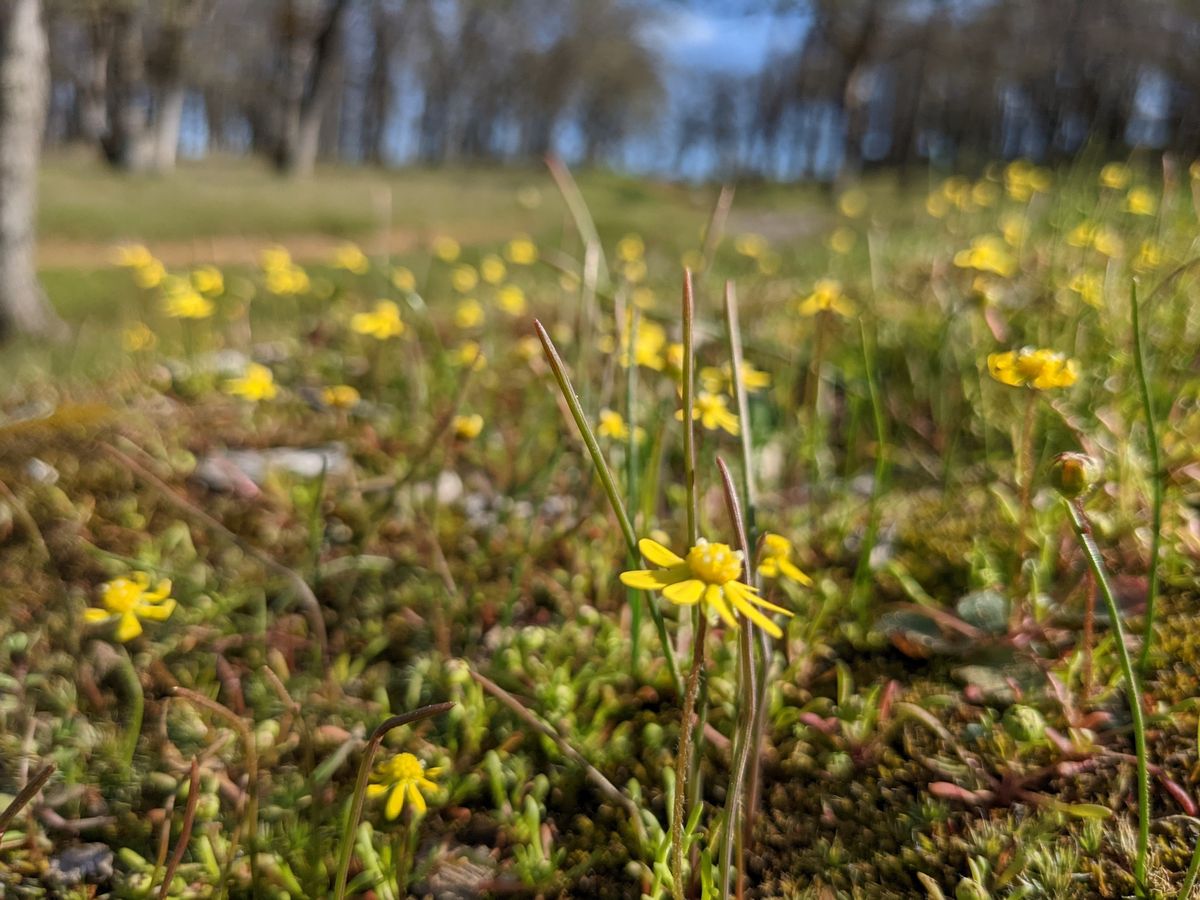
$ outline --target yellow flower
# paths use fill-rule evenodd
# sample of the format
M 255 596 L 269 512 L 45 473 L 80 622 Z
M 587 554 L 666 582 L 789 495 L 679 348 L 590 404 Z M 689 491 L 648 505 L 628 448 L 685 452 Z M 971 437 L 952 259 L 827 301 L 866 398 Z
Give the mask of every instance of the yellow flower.
M 999 190 L 998 186 L 987 180 L 981 180 L 974 185 L 971 190 L 971 199 L 974 204 L 981 207 L 991 207 L 999 198 Z
M 496 285 L 503 281 L 507 273 L 507 269 L 502 259 L 498 256 L 494 254 L 488 254 L 480 260 L 479 268 L 483 280 L 489 284 Z
M 1026 386 L 1040 390 L 1071 386 L 1077 379 L 1077 364 L 1075 360 L 1066 358 L 1063 354 L 1041 348 L 1026 347 L 1019 350 L 990 354 L 987 358 L 988 371 L 994 379 L 1010 386 Z
M 476 371 L 483 369 L 486 364 L 486 359 L 478 343 L 474 341 L 464 341 L 454 352 L 453 359 L 460 365 L 470 367 Z
M 728 410 L 728 398 L 721 394 L 714 394 L 703 390 L 697 393 L 692 412 L 692 418 L 699 421 L 705 430 L 713 430 L 722 429 L 735 437 L 739 432 L 739 424 L 737 416 Z M 683 421 L 683 410 L 676 410 L 676 419 Z
M 944 197 L 960 210 L 966 210 L 972 205 L 971 182 L 963 176 L 952 176 L 944 181 L 941 189 Z
M 263 249 L 260 254 L 260 265 L 266 271 L 285 268 L 292 264 L 290 253 L 285 247 L 278 245 L 273 246 Z
M 152 259 L 148 262 L 133 269 L 133 278 L 138 287 L 149 289 L 159 286 L 167 276 L 165 266 L 156 259 Z
M 190 276 L 193 287 L 201 293 L 210 296 L 220 295 L 224 290 L 224 281 L 222 271 L 212 266 L 203 266 L 192 271 Z
M 1078 294 L 1083 301 L 1091 306 L 1099 308 L 1102 304 L 1104 279 L 1099 273 L 1084 271 L 1080 271 L 1073 276 L 1068 286 L 1071 291 Z
M 628 427 L 620 413 L 610 409 L 602 409 L 599 414 L 599 422 L 596 430 L 597 436 L 619 440 L 627 440 L 630 432 Z
M 637 325 L 636 333 L 633 337 L 633 364 L 659 371 L 664 367 L 663 351 L 667 341 L 666 331 L 660 324 L 640 316 Z M 630 334 L 633 317 L 632 311 L 628 311 L 625 320 L 626 327 L 621 335 L 619 362 L 622 367 L 628 368 L 630 364 Z M 616 349 L 616 342 L 610 334 L 600 338 L 599 346 L 604 353 L 613 353 Z
M 145 245 L 138 244 L 125 244 L 117 247 L 113 253 L 113 263 L 120 267 L 135 269 L 146 267 L 157 261 Z
M 829 278 L 824 278 L 817 281 L 812 292 L 799 305 L 798 312 L 804 316 L 814 316 L 822 312 L 832 312 L 844 317 L 849 317 L 855 313 L 855 305 L 844 295 L 843 286 L 839 281 Z
M 477 300 L 470 298 L 458 302 L 455 313 L 455 324 L 461 328 L 472 328 L 480 324 L 484 317 L 484 308 Z
M 791 562 L 793 547 L 792 543 L 781 535 L 770 533 L 764 535 L 761 553 L 757 571 L 762 577 L 771 579 L 783 577 L 790 579 L 806 586 L 812 586 L 813 580 Z
M 484 421 L 482 416 L 478 414 L 456 415 L 452 421 L 452 429 L 457 438 L 464 440 L 472 440 L 480 435 L 484 425 Z
M 458 241 L 448 236 L 440 236 L 435 238 L 432 244 L 432 249 L 434 254 L 439 260 L 449 263 L 457 260 L 461 252 L 461 247 Z
M 382 299 L 377 301 L 372 312 L 355 314 L 351 319 L 350 328 L 357 333 L 383 340 L 398 336 L 404 333 L 405 325 L 400 316 L 400 310 L 396 303 Z
M 138 322 L 130 326 L 123 332 L 122 339 L 123 348 L 127 351 L 134 352 L 148 349 L 154 346 L 157 340 L 156 335 L 145 323 Z
M 769 243 L 763 235 L 755 233 L 745 233 L 737 236 L 734 243 L 735 251 L 744 256 L 756 259 L 769 250 Z
M 1000 220 L 1001 232 L 1006 243 L 1015 248 L 1019 247 L 1023 244 L 1028 232 L 1027 222 L 1022 215 L 1007 212 Z
M 656 295 L 653 289 L 643 286 L 637 286 L 631 292 L 631 300 L 634 305 L 640 309 L 644 310 L 652 308 L 655 304 L 656 300 Z
M 519 286 L 512 284 L 503 285 L 497 292 L 496 299 L 498 304 L 503 311 L 512 316 L 521 316 L 526 310 L 526 300 L 524 292 Z
M 326 387 L 322 393 L 322 400 L 327 406 L 339 409 L 349 409 L 357 406 L 361 399 L 359 391 L 350 385 L 342 384 Z
M 467 293 L 475 289 L 478 283 L 478 275 L 474 267 L 468 264 L 460 264 L 454 268 L 451 274 L 451 283 L 455 290 L 461 293 Z
M 506 247 L 505 254 L 510 262 L 516 265 L 530 265 L 538 260 L 538 248 L 528 236 L 520 235 L 510 240 Z
M 392 270 L 391 279 L 393 286 L 399 291 L 406 293 L 413 293 L 416 289 L 416 280 L 413 272 L 406 267 L 398 266 Z
M 782 630 L 760 610 L 791 616 L 790 612 L 759 597 L 756 589 L 739 580 L 743 569 L 743 554 L 722 543 L 711 543 L 701 538 L 683 559 L 654 540 L 645 538 L 638 542 L 641 554 L 648 562 L 660 568 L 623 572 L 620 579 L 626 586 L 641 590 L 660 591 L 667 600 L 678 605 L 693 605 L 702 601 L 709 610 L 714 611 L 731 627 L 736 628 L 738 624 L 735 613 L 742 615 L 776 638 L 782 637 Z
M 1141 243 L 1138 254 L 1134 259 L 1132 265 L 1136 272 L 1145 273 L 1152 271 L 1160 266 L 1163 261 L 1163 248 L 1154 241 L 1148 239 Z
M 367 796 L 372 799 L 387 796 L 385 815 L 389 820 L 397 818 L 402 811 L 407 797 L 419 815 L 427 811 L 426 801 L 422 792 L 431 793 L 437 790 L 437 786 L 431 779 L 440 774 L 441 768 L 426 768 L 417 757 L 409 753 L 401 753 L 377 767 L 371 776 L 372 783 L 367 786 Z
M 357 275 L 365 274 L 369 269 L 369 260 L 359 247 L 352 243 L 344 243 L 334 251 L 332 262 L 334 268 L 342 269 Z
M 639 259 L 624 264 L 621 271 L 627 281 L 635 284 L 644 280 L 647 272 L 647 267 L 645 262 Z
M 961 268 L 970 268 L 980 271 L 988 272 L 1004 277 L 1011 277 L 1016 271 L 1016 262 L 1001 239 L 992 235 L 984 235 L 974 239 L 970 248 L 957 252 L 954 258 L 954 264 Z
M 225 392 L 255 402 L 274 398 L 277 393 L 277 388 L 274 382 L 272 371 L 267 367 L 256 363 L 249 363 L 242 376 L 228 381 L 225 386 Z
M 856 188 L 847 191 L 841 195 L 838 201 L 839 211 L 848 218 L 858 218 L 866 211 L 868 204 L 868 198 L 864 190 Z
M 1117 162 L 1105 164 L 1101 169 L 1099 175 L 1099 182 L 1104 187 L 1117 190 L 1125 188 L 1130 180 L 1130 172 L 1127 165 Z
M 174 290 L 165 297 L 163 303 L 165 315 L 174 318 L 199 319 L 207 318 L 213 314 L 214 308 L 213 302 L 188 286 L 182 288 Z
M 712 393 L 719 393 L 727 389 L 733 392 L 732 363 L 725 363 L 720 368 L 712 367 L 705 367 L 700 370 L 699 375 L 701 383 L 704 389 Z M 756 369 L 750 362 L 743 360 L 741 370 L 741 379 L 747 393 L 755 393 L 770 386 L 771 382 L 771 377 L 769 373 Z
M 1138 187 L 1130 190 L 1126 197 L 1125 204 L 1125 210 L 1135 215 L 1147 216 L 1154 215 L 1157 209 L 1157 198 L 1149 189 Z
M 927 213 L 932 217 L 939 219 L 944 218 L 949 212 L 949 203 L 940 192 L 931 192 L 926 199 L 925 208 Z
M 1091 243 L 1095 250 L 1108 257 L 1120 257 L 1124 251 L 1124 246 L 1120 237 L 1113 229 L 1106 227 L 1100 227 L 1093 232 Z
M 84 611 L 84 620 L 89 623 L 116 623 L 116 639 L 124 643 L 142 634 L 141 619 L 163 621 L 171 615 L 176 606 L 176 601 L 170 597 L 171 581 L 162 579 L 152 588 L 145 572 L 135 572 L 131 578 L 119 577 L 106 582 L 100 589 L 100 600 L 103 608 L 90 607 Z
M 616 253 L 619 260 L 629 263 L 642 260 L 645 248 L 644 241 L 639 235 L 631 233 L 623 237 L 617 244 Z
M 1077 225 L 1068 232 L 1065 239 L 1069 245 L 1082 248 L 1090 245 L 1096 228 L 1086 220 Z
M 838 226 L 830 235 L 827 242 L 831 250 L 841 255 L 848 254 L 853 248 L 856 242 L 857 237 L 854 231 L 848 227 L 844 226 Z

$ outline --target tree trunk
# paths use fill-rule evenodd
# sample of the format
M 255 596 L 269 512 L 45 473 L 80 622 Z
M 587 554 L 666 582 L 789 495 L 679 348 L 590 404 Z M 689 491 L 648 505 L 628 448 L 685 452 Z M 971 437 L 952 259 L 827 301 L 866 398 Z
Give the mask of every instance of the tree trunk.
M 152 168 L 159 173 L 173 171 L 176 165 L 186 94 L 185 88 L 181 81 L 161 87 L 159 101 L 153 132 L 153 149 Z
M 41 17 L 41 0 L 6 0 L 0 7 L 0 338 L 18 334 L 54 335 L 63 327 L 47 303 L 36 276 L 35 231 L 38 166 L 48 100 L 49 84 L 47 39 Z
M 132 171 L 146 168 L 150 147 L 147 130 L 147 117 L 141 94 L 144 84 L 144 50 L 140 19 L 137 9 L 121 7 L 113 15 L 113 43 L 111 48 L 107 78 L 108 98 L 108 131 L 102 143 L 105 158 L 116 168 Z

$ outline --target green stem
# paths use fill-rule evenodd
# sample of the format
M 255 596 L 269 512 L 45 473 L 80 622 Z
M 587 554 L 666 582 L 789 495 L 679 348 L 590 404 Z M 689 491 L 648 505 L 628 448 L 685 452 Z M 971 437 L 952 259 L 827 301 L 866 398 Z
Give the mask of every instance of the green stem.
M 640 310 L 632 304 L 630 308 L 628 342 L 629 356 L 626 374 L 625 416 L 628 430 L 626 445 L 626 488 L 627 508 L 636 511 L 638 506 L 638 465 L 636 411 L 637 367 L 633 358 L 634 339 L 640 326 Z M 642 605 L 645 601 L 641 592 L 631 588 L 627 590 L 627 597 L 631 607 L 631 676 L 637 681 L 640 659 L 640 633 L 642 621 Z M 638 557 L 636 553 L 630 552 L 626 558 L 630 569 L 636 568 Z
M 870 558 L 873 551 L 879 524 L 879 499 L 882 493 L 887 473 L 887 452 L 885 419 L 877 383 L 873 355 L 864 324 L 861 317 L 859 322 L 864 364 L 869 397 L 872 408 L 876 440 L 876 461 L 868 509 L 868 523 L 854 577 L 852 596 L 852 607 L 858 611 L 860 622 L 865 626 L 866 611 L 867 583 L 870 577 Z
M 129 715 L 122 743 L 122 752 L 121 759 L 126 776 L 130 772 L 143 724 L 145 702 L 143 689 L 136 669 L 128 652 L 121 652 L 123 681 L 129 694 L 130 707 Z
M 410 712 L 391 717 L 377 727 L 368 741 L 358 771 L 350 808 L 343 830 L 339 853 L 337 876 L 333 896 L 335 900 L 344 900 L 354 839 L 363 808 L 373 758 L 385 735 L 392 729 L 417 722 L 445 712 L 455 706 L 451 701 L 426 706 Z
M 742 454 L 743 496 L 745 515 L 746 545 L 744 549 L 749 573 L 750 550 L 757 544 L 756 519 L 757 493 L 753 477 L 753 446 L 748 397 L 744 381 L 744 358 L 736 293 L 732 281 L 726 281 L 725 308 L 728 346 L 732 369 L 732 385 L 740 424 L 739 433 Z
M 1184 882 L 1178 895 L 1181 900 L 1189 900 L 1196 882 L 1197 875 L 1200 870 L 1200 838 L 1198 838 L 1189 866 L 1186 873 Z
M 685 268 L 682 301 L 683 384 L 682 391 L 684 429 L 684 458 L 688 547 L 694 546 L 698 540 L 698 500 L 696 488 L 696 453 L 693 415 L 695 400 L 694 319 L 694 297 L 691 271 Z
M 1120 664 L 1126 683 L 1128 704 L 1132 722 L 1137 762 L 1138 831 L 1134 876 L 1139 896 L 1146 896 L 1146 871 L 1149 842 L 1149 820 L 1150 808 L 1147 752 L 1144 721 L 1141 705 L 1141 692 L 1126 642 L 1120 611 L 1099 550 L 1094 540 L 1089 522 L 1080 502 L 1067 500 L 1066 505 L 1070 514 L 1073 528 L 1085 552 L 1086 557 L 1103 595 L 1113 627 Z
M 535 319 L 534 326 L 562 396 L 579 430 L 623 535 L 630 553 L 636 557 L 639 553 L 635 532 L 594 433 L 584 413 L 578 396 L 571 384 L 562 360 L 549 335 L 540 321 Z M 656 604 L 650 602 L 648 606 L 654 620 L 670 676 L 677 693 L 682 693 L 683 687 L 674 653 L 661 612 Z
M 1136 282 L 1131 287 L 1131 321 L 1133 337 L 1135 367 L 1146 424 L 1151 470 L 1152 504 L 1151 542 L 1149 565 L 1146 612 L 1144 621 L 1142 647 L 1137 668 L 1144 674 L 1147 670 L 1154 640 L 1156 601 L 1159 589 L 1159 559 L 1160 555 L 1163 497 L 1163 482 L 1157 434 L 1157 426 L 1146 373 L 1145 358 L 1140 326 Z

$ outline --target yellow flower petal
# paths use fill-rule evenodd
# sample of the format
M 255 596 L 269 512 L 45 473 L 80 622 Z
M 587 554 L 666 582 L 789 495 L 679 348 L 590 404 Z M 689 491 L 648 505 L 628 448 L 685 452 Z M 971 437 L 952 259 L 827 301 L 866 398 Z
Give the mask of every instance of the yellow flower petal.
M 663 596 L 671 602 L 681 605 L 692 605 L 698 602 L 704 594 L 706 585 L 703 581 L 695 578 L 689 578 L 666 586 L 662 588 Z
M 168 598 L 164 601 L 156 603 L 141 602 L 134 606 L 134 612 L 141 618 L 157 621 L 164 621 L 172 614 L 176 606 L 176 600 Z
M 725 600 L 721 587 L 710 585 L 705 589 L 705 600 L 707 605 L 715 610 L 730 628 L 736 628 L 738 624 Z
M 131 640 L 141 634 L 143 629 L 136 615 L 131 612 L 128 612 L 120 616 L 116 632 L 116 637 L 118 641 L 125 642 Z
M 369 784 L 366 789 L 366 796 L 371 799 L 377 798 L 387 793 L 389 789 L 389 786 L 384 784 Z
M 638 548 L 645 559 L 651 563 L 665 568 L 683 564 L 683 559 L 661 544 L 649 538 L 643 538 L 638 543 Z
M 418 814 L 424 814 L 427 810 L 426 802 L 415 783 L 409 783 L 408 788 L 408 795 Z
M 782 630 L 740 595 L 735 593 L 730 595 L 730 600 L 739 612 L 761 628 L 767 633 L 776 638 L 782 637 Z
M 401 783 L 393 786 L 386 805 L 385 814 L 388 819 L 394 819 L 398 817 L 402 811 L 405 799 L 405 785 Z
M 661 590 L 671 583 L 662 577 L 667 570 L 637 570 L 621 573 L 620 578 L 621 582 L 629 587 L 641 590 Z

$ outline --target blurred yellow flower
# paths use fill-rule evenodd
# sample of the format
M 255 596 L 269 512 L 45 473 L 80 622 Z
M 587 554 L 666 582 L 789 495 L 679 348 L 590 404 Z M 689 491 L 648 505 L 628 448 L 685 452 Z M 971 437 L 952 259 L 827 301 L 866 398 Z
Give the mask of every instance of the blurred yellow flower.
M 643 260 L 639 259 L 633 261 L 624 263 L 621 269 L 624 278 L 631 283 L 638 283 L 645 279 L 647 272 L 647 268 L 646 264 Z
M 194 288 L 201 293 L 210 296 L 217 296 L 224 292 L 224 280 L 222 272 L 213 266 L 203 266 L 191 271 L 191 282 Z
M 986 180 L 982 180 L 975 183 L 971 190 L 971 200 L 977 206 L 986 208 L 994 205 L 999 198 L 1000 190 L 996 184 Z
M 1117 162 L 1111 162 L 1102 167 L 1099 174 L 1099 182 L 1103 187 L 1118 190 L 1123 189 L 1128 185 L 1131 175 L 1127 165 Z
M 812 586 L 813 580 L 790 561 L 794 550 L 792 543 L 783 536 L 769 532 L 764 536 L 757 572 L 766 579 L 786 578 L 806 586 Z
M 637 286 L 631 292 L 631 300 L 634 305 L 642 310 L 652 309 L 655 304 L 656 300 L 656 295 L 653 289 L 643 286 Z
M 828 246 L 836 253 L 843 255 L 848 254 L 853 248 L 856 242 L 857 236 L 853 230 L 846 226 L 838 226 L 830 235 L 828 239 Z
M 739 433 L 738 417 L 728 409 L 728 397 L 702 390 L 697 393 L 692 412 L 692 420 L 698 420 L 706 430 L 723 430 L 735 436 Z M 676 419 L 683 421 L 683 410 L 676 410 Z
M 103 623 L 107 624 L 116 623 L 115 637 L 122 642 L 128 642 L 143 632 L 141 620 L 165 621 L 176 608 L 176 601 L 170 597 L 171 581 L 162 579 L 152 588 L 147 573 L 137 571 L 131 578 L 119 577 L 106 582 L 100 589 L 101 608 L 89 607 L 84 612 L 84 621 L 93 624 Z
M 137 322 L 125 329 L 122 335 L 122 347 L 129 352 L 135 352 L 152 348 L 157 341 L 156 335 L 145 323 Z
M 732 364 L 727 362 L 720 367 L 705 367 L 700 370 L 699 375 L 703 388 L 711 393 L 718 393 L 728 390 L 732 393 L 733 386 L 732 373 Z M 747 393 L 755 393 L 770 386 L 771 382 L 771 377 L 769 373 L 756 369 L 750 362 L 743 360 L 741 370 L 741 379 Z
M 160 285 L 168 275 L 164 265 L 156 259 L 151 259 L 150 261 L 133 269 L 133 279 L 136 285 L 144 289 L 151 289 Z
M 717 613 L 729 627 L 736 628 L 738 624 L 735 613 L 747 618 L 767 633 L 777 638 L 782 637 L 782 630 L 761 610 L 791 616 L 790 612 L 759 597 L 756 589 L 740 580 L 744 567 L 743 554 L 722 543 L 712 543 L 700 538 L 684 557 L 680 557 L 658 542 L 644 537 L 638 544 L 643 558 L 658 568 L 623 572 L 620 577 L 623 584 L 634 589 L 661 592 L 665 599 L 678 605 L 693 605 L 702 602 L 709 611 Z
M 431 793 L 437 790 L 437 785 L 431 779 L 440 774 L 441 768 L 426 768 L 418 758 L 410 753 L 401 753 L 376 768 L 372 775 L 366 793 L 367 797 L 374 799 L 386 796 L 385 815 L 390 820 L 395 819 L 401 814 L 407 798 L 419 816 L 428 811 L 424 793 Z
M 383 340 L 399 336 L 404 333 L 406 327 L 401 318 L 399 306 L 392 301 L 381 299 L 376 302 L 373 311 L 356 313 L 351 319 L 350 328 L 357 333 Z
M 524 291 L 516 284 L 506 284 L 498 289 L 496 296 L 497 303 L 504 312 L 512 316 L 519 316 L 524 314 L 527 306 Z
M 341 384 L 326 387 L 322 392 L 322 400 L 327 406 L 338 409 L 350 409 L 358 405 L 361 399 L 359 391 L 350 385 Z
M 538 339 L 530 335 L 526 335 L 518 341 L 516 347 L 517 355 L 526 362 L 530 362 L 541 357 L 543 353 L 542 345 Z
M 1133 270 L 1143 274 L 1155 270 L 1162 264 L 1164 257 L 1163 249 L 1157 242 L 1148 239 L 1143 241 L 1140 245 L 1138 253 L 1132 263 Z
M 538 258 L 538 248 L 531 238 L 525 235 L 520 235 L 510 240 L 506 247 L 505 254 L 508 260 L 515 265 L 530 265 L 536 262 Z
M 462 440 L 473 440 L 481 434 L 484 424 L 483 417 L 477 413 L 467 415 L 455 415 L 452 421 L 452 430 L 456 437 Z
M 146 267 L 157 261 L 146 246 L 139 244 L 125 244 L 115 248 L 112 259 L 116 266 L 135 269 Z
M 767 252 L 770 248 L 769 242 L 763 235 L 755 233 L 742 233 L 735 238 L 734 247 L 737 253 L 755 259 Z
M 460 293 L 467 293 L 475 289 L 478 284 L 478 275 L 474 267 L 468 264 L 460 264 L 453 269 L 450 277 L 453 288 Z
M 305 269 L 288 262 L 281 265 L 275 265 L 265 269 L 265 281 L 267 289 L 270 293 L 282 296 L 287 296 L 303 294 L 309 291 L 312 284 Z
M 1079 271 L 1072 278 L 1068 286 L 1071 291 L 1079 295 L 1082 301 L 1091 306 L 1098 308 L 1102 305 L 1104 279 L 1099 273 L 1084 271 Z
M 1000 218 L 1001 232 L 1006 243 L 1015 248 L 1019 248 L 1024 242 L 1028 231 L 1027 222 L 1021 214 L 1007 213 Z
M 229 380 L 225 385 L 225 391 L 231 395 L 240 397 L 253 402 L 272 399 L 277 395 L 277 388 L 274 382 L 272 371 L 268 367 L 252 362 L 247 365 L 243 375 Z
M 666 330 L 658 322 L 639 316 L 633 343 L 633 361 L 635 365 L 661 371 L 664 366 L 663 351 L 667 342 Z M 621 334 L 619 362 L 622 367 L 628 368 L 630 364 L 630 334 L 633 317 L 632 311 L 628 311 L 625 320 L 625 327 Z M 604 335 L 599 342 L 599 348 L 606 353 L 616 352 L 616 341 L 612 335 Z
M 455 349 L 453 359 L 460 365 L 469 367 L 476 371 L 483 369 L 486 365 L 486 358 L 477 342 L 468 340 L 464 342 Z
M 631 262 L 640 261 L 644 254 L 645 247 L 643 239 L 638 234 L 630 233 L 621 238 L 616 247 L 616 256 L 623 262 Z
M 406 267 L 398 266 L 392 269 L 391 278 L 393 286 L 399 291 L 405 293 L 413 293 L 416 289 L 416 279 L 414 273 Z
M 163 307 L 166 315 L 173 318 L 196 319 L 202 319 L 210 317 L 214 311 L 214 303 L 189 286 L 170 291 L 163 299 Z
M 503 281 L 507 273 L 507 268 L 501 258 L 494 254 L 487 254 L 480 261 L 479 268 L 481 276 L 486 283 L 496 285 Z
M 934 218 L 940 219 L 945 217 L 949 213 L 950 205 L 944 196 L 939 192 L 931 192 L 926 199 L 925 208 L 927 213 Z
M 630 434 L 627 424 L 619 412 L 607 408 L 601 410 L 599 414 L 599 420 L 596 432 L 599 437 L 617 440 L 627 440 Z
M 849 317 L 855 314 L 856 308 L 846 295 L 840 281 L 830 278 L 822 278 L 817 281 L 811 293 L 799 303 L 798 312 L 803 316 L 814 316 L 823 312 L 831 312 L 843 317 Z
M 1017 269 L 1016 261 L 1003 240 L 995 235 L 985 235 L 974 238 L 970 248 L 957 252 L 954 258 L 954 264 L 961 268 L 969 268 L 994 274 L 1007 278 L 1015 274 Z
M 461 247 L 458 241 L 453 238 L 446 236 L 439 236 L 434 239 L 431 246 L 434 254 L 439 260 L 449 263 L 457 260 L 461 252 Z
M 332 267 L 345 270 L 353 274 L 361 275 L 366 273 L 370 267 L 369 260 L 359 247 L 352 243 L 344 243 L 335 249 L 332 259 Z
M 854 188 L 845 192 L 839 197 L 838 206 L 841 213 L 848 218 L 858 218 L 868 209 L 868 196 L 862 189 Z
M 1137 187 L 1130 190 L 1127 195 L 1124 206 L 1125 210 L 1135 215 L 1148 216 L 1154 215 L 1157 209 L 1157 197 L 1152 191 L 1142 187 Z
M 1007 385 L 1019 387 L 1026 386 L 1041 390 L 1072 386 L 1077 381 L 1077 362 L 1061 354 L 1045 348 L 1026 347 L 1018 350 L 990 354 L 987 358 L 989 372 L 993 378 Z
M 1113 258 L 1122 256 L 1124 252 L 1124 245 L 1118 233 L 1114 230 L 1106 226 L 1101 226 L 1092 233 L 1091 243 L 1095 250 L 1108 257 Z
M 472 328 L 480 324 L 484 317 L 484 308 L 475 298 L 467 298 L 458 303 L 455 312 L 455 324 L 461 328 Z
M 280 245 L 274 245 L 263 249 L 260 253 L 260 262 L 261 268 L 267 271 L 289 267 L 292 263 L 290 252 L 284 247 Z

